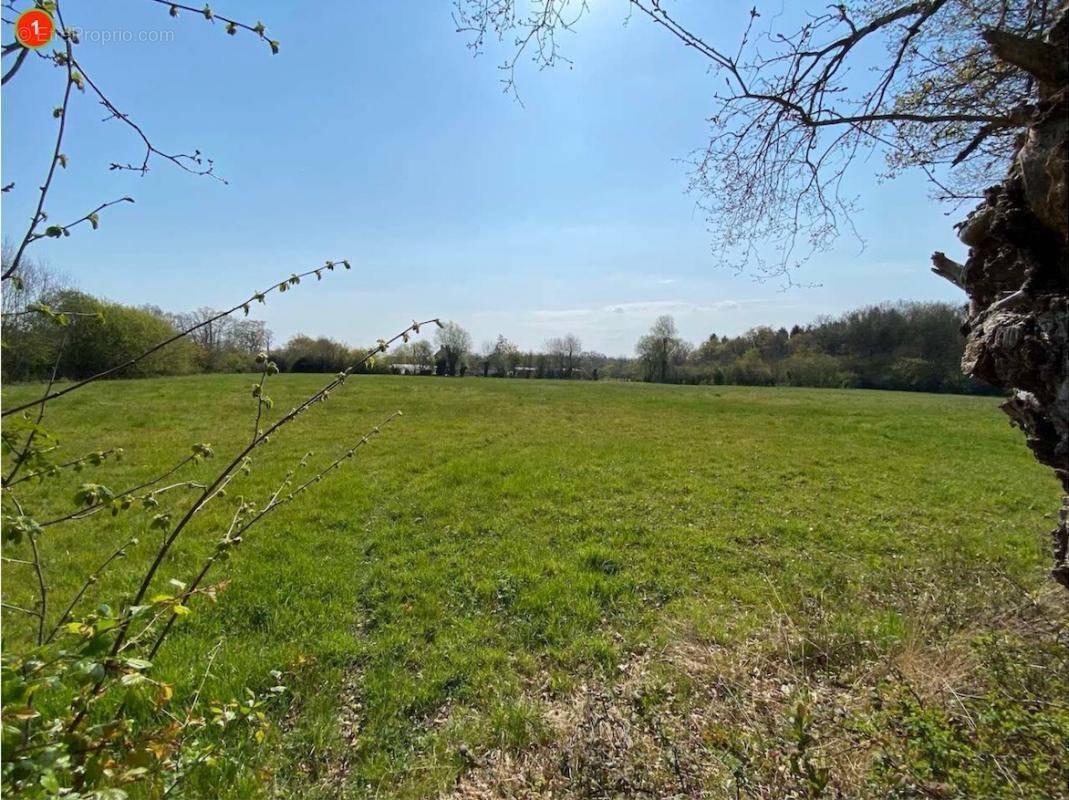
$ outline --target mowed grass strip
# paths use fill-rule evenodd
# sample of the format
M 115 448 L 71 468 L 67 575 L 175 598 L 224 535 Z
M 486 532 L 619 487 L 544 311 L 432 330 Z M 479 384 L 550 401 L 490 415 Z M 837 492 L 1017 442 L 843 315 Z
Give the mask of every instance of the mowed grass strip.
M 466 766 L 457 746 L 523 748 L 545 736 L 545 724 L 528 700 L 533 690 L 565 695 L 589 676 L 610 674 L 633 648 L 660 648 L 682 634 L 730 643 L 758 630 L 775 614 L 803 614 L 815 598 L 835 611 L 835 625 L 876 648 L 895 648 L 917 622 L 896 592 L 903 576 L 951 562 L 975 563 L 978 576 L 997 570 L 1027 586 L 1042 580 L 1058 487 L 989 398 L 880 392 L 543 381 L 359 376 L 255 452 L 251 475 L 234 481 L 225 499 L 201 516 L 169 558 L 160 581 L 191 578 L 222 533 L 238 495 L 263 500 L 308 450 L 310 468 L 328 462 L 396 408 L 405 413 L 340 471 L 254 529 L 217 577 L 231 581 L 215 606 L 198 605 L 161 655 L 160 672 L 184 694 L 201 680 L 209 650 L 222 640 L 205 692 L 225 699 L 247 685 L 270 686 L 269 669 L 291 670 L 295 701 L 268 756 L 287 791 L 419 797 L 447 789 Z M 70 510 L 77 485 L 88 480 L 120 490 L 167 468 L 198 442 L 211 442 L 218 456 L 180 477 L 206 479 L 251 437 L 255 410 L 251 376 L 201 376 L 175 379 L 101 382 L 50 405 L 45 425 L 60 435 L 65 458 L 113 446 L 125 448 L 124 461 L 54 479 L 19 494 L 29 513 L 43 517 Z M 115 601 L 135 585 L 161 534 L 148 528 L 154 511 L 96 515 L 87 523 L 49 528 L 43 553 L 55 597 L 69 597 L 89 569 L 132 534 L 141 544 L 94 589 L 90 601 Z M 281 375 L 268 381 L 276 418 L 327 381 L 327 375 Z M 32 603 L 32 578 L 8 564 L 3 585 L 11 603 Z M 7 404 L 28 399 L 42 387 L 12 386 L 3 391 Z M 5 628 L 7 640 L 28 634 L 24 621 L 11 618 Z

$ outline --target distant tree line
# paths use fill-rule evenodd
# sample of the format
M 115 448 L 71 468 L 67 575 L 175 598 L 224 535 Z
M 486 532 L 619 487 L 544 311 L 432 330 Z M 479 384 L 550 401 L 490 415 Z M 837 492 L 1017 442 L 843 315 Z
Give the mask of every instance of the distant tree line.
M 21 267 L 18 285 L 6 286 L 3 294 L 2 371 L 3 380 L 46 380 L 55 368 L 58 378 L 81 379 L 127 360 L 215 313 L 210 308 L 174 315 L 152 306 L 136 307 L 108 301 L 66 286 L 63 279 L 38 263 L 26 262 Z M 145 377 L 188 374 L 205 371 L 241 371 L 254 369 L 256 354 L 269 346 L 270 334 L 261 321 L 223 319 L 208 325 L 166 349 L 143 360 L 127 370 L 124 377 Z
M 967 393 L 987 390 L 962 374 L 960 365 L 964 344 L 961 309 L 945 303 L 900 302 L 872 306 L 792 328 L 759 326 L 735 337 L 712 334 L 696 347 L 680 337 L 672 317 L 660 317 L 636 345 L 635 357 L 613 357 L 585 349 L 574 333 L 548 339 L 539 350 L 523 350 L 503 335 L 474 349 L 471 334 L 452 321 L 436 332 L 434 344 L 424 340 L 409 342 L 361 367 L 361 371 L 421 375 L 499 377 L 577 380 L 617 379 L 669 383 L 849 387 Z M 26 263 L 21 283 L 3 292 L 3 380 L 47 380 L 55 366 L 59 378 L 77 379 L 96 373 L 218 314 L 211 307 L 173 314 L 151 306 L 136 307 L 107 301 L 65 286 L 64 281 L 39 264 Z M 338 372 L 361 360 L 366 352 L 325 336 L 295 335 L 279 348 L 272 348 L 272 333 L 261 320 L 224 318 L 204 325 L 184 340 L 128 369 L 125 378 L 257 370 L 256 355 L 266 351 L 283 372 Z
M 294 336 L 279 350 L 271 350 L 272 333 L 261 320 L 226 317 L 202 325 L 219 314 L 215 309 L 203 308 L 188 312 L 170 313 L 153 306 L 132 306 L 108 301 L 68 287 L 64 279 L 37 262 L 27 261 L 20 268 L 20 283 L 4 287 L 2 325 L 2 378 L 9 381 L 47 380 L 55 369 L 58 378 L 80 379 L 127 360 L 183 330 L 203 325 L 186 337 L 126 370 L 120 377 L 146 377 L 184 375 L 205 372 L 258 372 L 257 354 L 268 351 L 281 370 L 297 372 L 339 372 L 362 358 L 366 353 L 325 337 Z M 11 255 L 5 247 L 5 263 Z
M 961 362 L 964 346 L 962 309 L 949 304 L 933 302 L 898 302 L 870 306 L 835 317 L 821 317 L 810 325 L 787 328 L 756 327 L 736 337 L 712 335 L 695 348 L 678 336 L 672 317 L 661 317 L 637 345 L 638 363 L 642 380 L 661 382 L 886 389 L 933 392 L 980 393 L 991 391 L 962 373 Z
M 425 343 L 420 356 L 403 349 L 390 361 L 392 371 L 410 374 L 475 375 L 485 377 L 636 380 L 665 383 L 808 386 L 812 387 L 861 388 L 958 393 L 985 393 L 993 391 L 963 374 L 960 366 L 963 353 L 962 309 L 946 303 L 905 301 L 870 306 L 835 317 L 822 317 L 807 326 L 779 327 L 758 326 L 734 337 L 712 334 L 696 347 L 679 336 L 673 317 L 663 315 L 636 344 L 635 358 L 615 357 L 582 349 L 580 340 L 572 334 L 548 340 L 541 350 L 522 350 L 503 335 L 473 350 L 470 336 L 452 322 L 438 336 L 439 351 L 433 354 Z

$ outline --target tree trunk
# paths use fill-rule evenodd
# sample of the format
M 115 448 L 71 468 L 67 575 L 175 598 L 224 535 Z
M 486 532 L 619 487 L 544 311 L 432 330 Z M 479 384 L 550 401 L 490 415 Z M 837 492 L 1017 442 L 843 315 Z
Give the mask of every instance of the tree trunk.
M 959 237 L 970 249 L 965 265 L 957 265 L 939 252 L 933 256 L 933 271 L 963 288 L 970 300 L 963 370 L 968 374 L 1012 393 L 1002 406 L 1012 424 L 1020 428 L 1036 458 L 1054 470 L 1065 492 L 1054 535 L 1054 577 L 1069 589 L 1069 284 L 1069 211 L 1067 207 L 1067 48 L 1069 44 L 1069 6 L 1063 5 L 1045 41 L 989 34 L 984 37 L 998 57 L 1025 70 L 1036 78 L 1037 95 L 1030 125 L 1022 137 L 1005 181 L 987 190 L 985 199 L 959 226 Z

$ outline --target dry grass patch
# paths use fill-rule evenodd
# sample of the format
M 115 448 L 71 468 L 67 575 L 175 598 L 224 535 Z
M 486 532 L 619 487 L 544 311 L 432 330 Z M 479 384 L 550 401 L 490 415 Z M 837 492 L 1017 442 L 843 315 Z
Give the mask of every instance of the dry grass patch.
M 1069 743 L 1068 638 L 1062 622 L 1069 617 L 1069 601 L 1062 590 L 1050 586 L 1037 595 L 1020 592 L 987 622 L 943 638 L 934 635 L 942 623 L 936 617 L 894 651 L 842 665 L 813 649 L 824 636 L 782 614 L 766 631 L 741 643 L 719 645 L 684 636 L 660 652 L 635 654 L 612 679 L 583 685 L 566 698 L 536 697 L 551 734 L 543 745 L 515 752 L 497 748 L 471 757 L 471 766 L 445 796 L 451 800 L 489 800 L 493 798 L 803 798 L 934 797 L 938 798 L 1069 797 L 1069 768 L 1058 756 Z M 992 658 L 992 646 L 1008 658 L 1008 664 Z

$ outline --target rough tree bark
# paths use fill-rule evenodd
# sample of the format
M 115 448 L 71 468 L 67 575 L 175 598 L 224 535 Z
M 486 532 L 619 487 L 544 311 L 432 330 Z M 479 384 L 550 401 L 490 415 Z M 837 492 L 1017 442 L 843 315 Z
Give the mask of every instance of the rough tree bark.
M 1054 577 L 1069 590 L 1069 277 L 1069 211 L 1067 207 L 1067 148 L 1069 73 L 1069 4 L 1063 4 L 1045 42 L 994 32 L 984 37 L 998 58 L 1025 70 L 1036 80 L 1036 95 L 1030 123 L 1020 138 L 1011 167 L 1002 183 L 987 189 L 985 200 L 959 226 L 959 239 L 970 248 L 967 261 L 961 266 L 937 252 L 933 257 L 933 271 L 961 287 L 970 299 L 963 369 L 968 374 L 1012 393 L 1001 407 L 1024 435 L 1037 460 L 1054 470 L 1065 491 L 1054 536 Z

